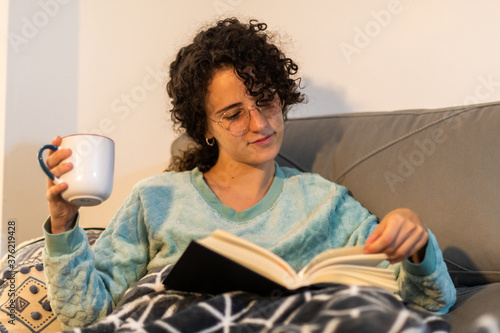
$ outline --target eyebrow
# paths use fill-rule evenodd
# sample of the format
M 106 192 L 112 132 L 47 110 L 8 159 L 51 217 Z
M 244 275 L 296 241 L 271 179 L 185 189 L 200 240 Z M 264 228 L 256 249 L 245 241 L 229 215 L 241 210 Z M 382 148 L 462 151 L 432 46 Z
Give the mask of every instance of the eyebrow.
M 236 103 L 234 103 L 219 110 L 220 111 L 215 112 L 215 115 L 217 115 L 225 112 L 233 108 L 237 107 L 241 107 L 242 105 L 242 103 L 240 102 Z

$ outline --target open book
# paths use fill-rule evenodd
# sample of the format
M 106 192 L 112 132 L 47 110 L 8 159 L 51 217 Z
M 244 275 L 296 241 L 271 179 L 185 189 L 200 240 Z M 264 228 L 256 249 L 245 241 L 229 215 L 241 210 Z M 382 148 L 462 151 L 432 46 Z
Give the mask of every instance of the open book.
M 195 292 L 217 294 L 229 291 L 240 290 L 268 296 L 276 293 L 283 294 L 289 293 L 306 286 L 323 283 L 333 283 L 366 286 L 377 286 L 385 289 L 392 293 L 397 293 L 398 287 L 394 273 L 391 269 L 377 267 L 382 261 L 387 259 L 386 254 L 363 254 L 363 246 L 349 247 L 328 250 L 317 255 L 302 269 L 298 273 L 284 260 L 270 251 L 241 238 L 221 230 L 216 230 L 209 236 L 200 240 L 192 241 L 189 245 L 164 281 L 165 286 L 170 289 Z

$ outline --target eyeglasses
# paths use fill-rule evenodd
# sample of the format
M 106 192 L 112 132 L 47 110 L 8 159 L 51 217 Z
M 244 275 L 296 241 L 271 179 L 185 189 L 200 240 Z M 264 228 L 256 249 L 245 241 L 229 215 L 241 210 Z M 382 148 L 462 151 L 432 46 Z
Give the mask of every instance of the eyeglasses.
M 266 102 L 259 106 L 255 106 L 243 107 L 243 106 L 231 108 L 222 114 L 219 121 L 214 120 L 209 118 L 209 119 L 222 127 L 230 133 L 236 136 L 243 134 L 248 128 L 250 121 L 250 110 L 255 109 L 266 118 L 270 118 L 282 111 L 282 105 L 279 99 L 277 98 L 269 102 Z

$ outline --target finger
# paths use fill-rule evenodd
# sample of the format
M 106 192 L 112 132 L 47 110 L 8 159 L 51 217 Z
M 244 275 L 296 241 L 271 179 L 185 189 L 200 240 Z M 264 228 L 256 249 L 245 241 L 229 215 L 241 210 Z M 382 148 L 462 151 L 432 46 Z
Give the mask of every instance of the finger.
M 67 173 L 73 169 L 73 164 L 70 162 L 66 162 L 60 164 L 56 167 L 51 170 L 54 176 L 58 178 Z
M 365 245 L 369 245 L 379 238 L 379 237 L 383 232 L 384 227 L 385 229 L 385 225 L 379 224 L 375 229 L 367 238 L 365 241 Z
M 65 149 L 60 149 L 50 154 L 46 161 L 46 164 L 49 169 L 50 170 L 58 165 L 64 160 L 70 157 L 72 153 L 71 149 L 67 148 L 63 148 Z
M 370 245 L 369 249 L 370 253 L 386 253 L 391 252 L 394 247 L 394 243 L 397 233 L 398 232 L 393 229 L 389 228 L 385 229 L 383 234 L 379 236 L 379 238 Z
M 63 182 L 59 184 L 51 186 L 47 191 L 47 195 L 46 196 L 48 201 L 51 202 L 56 202 L 61 200 L 60 194 L 65 190 L 68 188 L 68 184 Z
M 412 239 L 401 244 L 396 250 L 389 255 L 388 253 L 388 257 L 389 261 L 392 264 L 402 261 L 410 256 L 412 250 L 416 244 L 412 242 L 414 241 Z
M 399 229 L 397 225 L 390 224 L 385 221 L 381 222 L 382 231 L 374 241 L 366 247 L 367 253 L 386 253 L 387 249 L 393 247 L 393 243 L 399 233 Z
M 408 233 L 406 229 L 402 228 L 398 236 L 394 241 L 394 247 L 390 248 L 385 252 L 388 256 L 390 262 L 393 263 L 401 261 L 405 259 L 411 255 L 414 248 L 418 240 L 412 233 Z
M 412 236 L 413 241 L 414 243 L 413 247 L 409 250 L 408 256 L 404 259 L 411 257 L 412 257 L 413 261 L 417 263 L 424 259 L 425 255 L 425 249 L 427 245 L 429 238 L 429 234 L 427 230 L 428 229 L 423 228 L 423 229 L 418 230 L 418 232 L 414 232 Z M 423 253 L 421 250 L 424 249 Z
M 398 232 L 393 240 L 391 245 L 384 252 L 392 259 L 398 259 L 401 257 L 407 257 L 411 255 L 411 248 L 408 248 L 408 246 L 412 246 L 416 244 L 419 238 L 425 231 L 423 227 L 410 221 L 406 219 L 396 218 L 391 218 L 391 227 L 398 228 Z M 406 244 L 406 246 L 402 245 Z
M 381 224 L 385 225 L 383 234 L 379 236 L 377 245 L 378 247 L 377 251 L 385 253 L 390 257 L 396 251 L 400 244 L 404 241 L 407 236 L 404 229 L 406 225 L 406 219 L 396 210 L 389 213 L 382 219 Z
M 70 162 L 66 162 L 68 163 L 63 163 L 59 165 L 51 170 L 52 174 L 57 178 L 59 178 L 73 169 L 73 164 Z M 47 178 L 47 189 L 49 189 L 55 185 L 57 183 L 48 177 Z
M 389 258 L 399 256 L 401 251 L 401 246 L 407 242 L 413 243 L 412 242 L 414 241 L 410 239 L 412 237 L 410 232 L 409 234 L 408 229 L 406 225 L 400 225 L 397 234 L 395 234 L 390 246 L 387 247 L 384 252 L 385 253 L 387 254 Z
M 426 237 L 409 237 L 405 242 L 401 244 L 399 248 L 388 258 L 391 263 L 396 263 L 404 260 L 412 256 L 418 252 L 427 242 Z
M 52 140 L 51 145 L 54 145 L 58 147 L 60 146 L 62 142 L 62 138 L 59 136 L 58 136 Z M 53 151 L 49 151 L 49 156 L 53 154 L 54 153 Z
M 408 258 L 412 256 L 418 252 L 427 242 L 428 238 L 428 234 L 425 228 L 414 228 L 414 226 L 408 230 L 405 230 L 406 233 L 402 233 L 407 236 L 402 239 L 398 240 L 399 244 L 395 251 L 391 253 L 387 253 L 391 262 L 398 262 Z
M 58 146 L 59 146 L 62 141 L 62 138 L 60 136 L 56 136 L 52 141 L 52 144 Z
M 412 254 L 408 259 L 409 259 L 414 263 L 423 263 L 421 262 L 425 260 L 427 249 L 428 243 L 428 239 L 427 237 L 427 241 L 424 242 L 422 239 L 421 243 L 423 243 L 423 245 L 418 247 L 417 251 Z

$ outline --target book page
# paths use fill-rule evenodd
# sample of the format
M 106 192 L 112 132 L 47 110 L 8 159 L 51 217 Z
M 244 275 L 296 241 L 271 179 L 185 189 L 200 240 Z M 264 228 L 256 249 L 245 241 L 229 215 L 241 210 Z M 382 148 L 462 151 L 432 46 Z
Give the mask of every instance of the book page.
M 327 267 L 329 269 L 317 271 L 300 283 L 305 286 L 316 283 L 337 283 L 349 285 L 370 286 L 380 287 L 392 293 L 397 293 L 399 290 L 393 271 L 389 269 L 375 268 L 371 267 L 355 266 L 342 267 L 339 264 L 339 267 L 335 266 Z
M 312 259 L 309 264 L 304 267 L 299 273 L 299 277 L 304 278 L 310 271 L 320 269 L 327 266 L 341 264 L 348 264 L 374 267 L 380 264 L 382 261 L 387 259 L 387 255 L 382 253 L 380 254 L 363 254 L 363 250 L 364 246 L 354 246 L 328 250 L 321 253 Z
M 395 275 L 393 270 L 389 268 L 384 268 L 372 267 L 353 265 L 334 265 L 322 269 L 310 271 L 306 278 L 302 281 L 310 283 L 316 283 L 315 281 L 320 277 L 327 274 L 344 273 L 362 275 L 368 278 L 379 279 L 390 281 L 395 281 L 396 279 Z
M 270 251 L 239 237 L 222 230 L 216 230 L 212 235 L 197 242 L 225 256 L 230 259 L 239 263 L 272 280 L 287 287 L 293 286 L 298 280 L 297 274 L 291 266 L 284 260 Z

